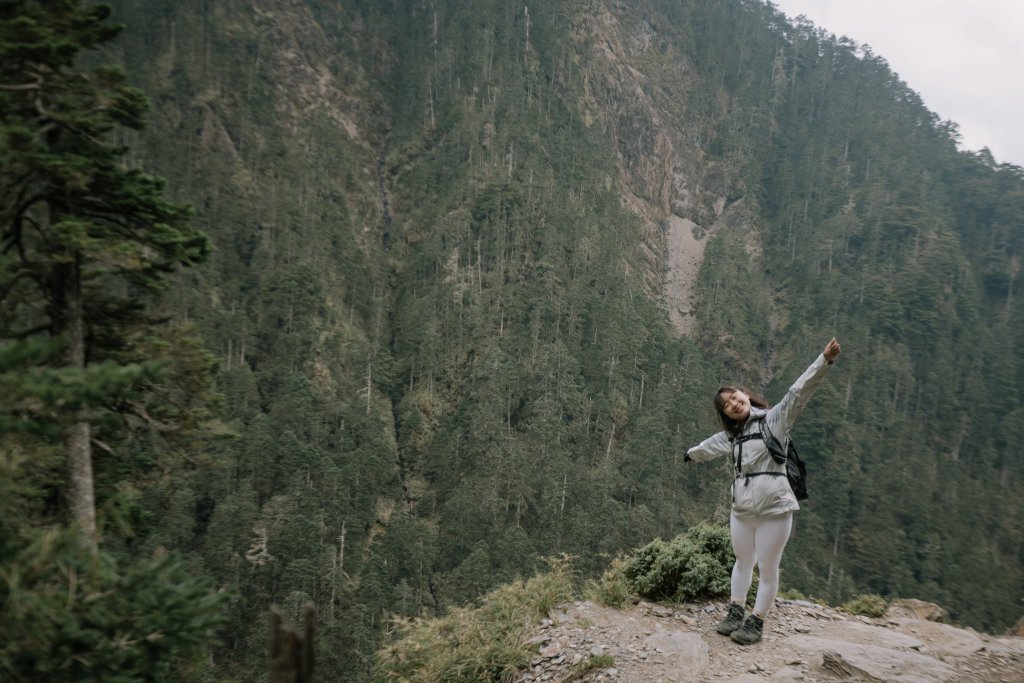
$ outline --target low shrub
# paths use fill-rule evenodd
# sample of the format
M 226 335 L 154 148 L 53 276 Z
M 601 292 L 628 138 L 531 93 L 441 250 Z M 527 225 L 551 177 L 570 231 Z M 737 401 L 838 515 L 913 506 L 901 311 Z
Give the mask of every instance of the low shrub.
M 874 618 L 878 618 L 884 615 L 889 604 L 887 600 L 881 596 L 873 594 L 859 596 L 854 599 L 843 604 L 840 609 L 848 613 L 856 615 L 862 615 Z
M 614 563 L 601 580 L 600 589 L 591 592 L 600 600 L 602 590 L 612 602 L 604 602 L 615 607 L 615 600 L 625 600 L 624 596 L 636 596 L 649 600 L 694 601 L 722 599 L 730 594 L 731 570 L 735 560 L 732 550 L 729 529 L 723 526 L 700 524 L 669 541 L 658 539 L 636 551 L 630 556 Z

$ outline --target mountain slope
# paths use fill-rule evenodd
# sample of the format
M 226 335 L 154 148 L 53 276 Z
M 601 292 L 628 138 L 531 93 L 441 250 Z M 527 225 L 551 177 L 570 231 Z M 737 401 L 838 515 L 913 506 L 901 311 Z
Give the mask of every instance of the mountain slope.
M 177 315 L 196 321 L 221 362 L 220 384 L 237 439 L 213 452 L 215 468 L 173 473 L 149 497 L 138 553 L 165 545 L 189 552 L 197 569 L 238 592 L 217 664 L 243 679 L 262 667 L 265 608 L 314 601 L 324 624 L 320 660 L 331 675 L 367 676 L 386 615 L 439 611 L 535 567 L 542 556 L 564 552 L 580 556 L 583 571 L 599 571 L 608 556 L 728 511 L 726 468 L 681 468 L 680 452 L 715 429 L 709 399 L 720 381 L 750 382 L 775 401 L 833 333 L 844 342 L 844 356 L 794 432 L 811 466 L 812 498 L 802 511 L 783 572 L 789 585 L 836 602 L 866 591 L 936 600 L 975 628 L 1001 628 L 1017 619 L 1024 590 L 1021 480 L 1024 467 L 1011 446 L 1024 438 L 1020 352 L 1024 320 L 1018 282 L 1024 182 L 1020 170 L 955 150 L 955 127 L 938 120 L 870 49 L 785 20 L 772 6 L 749 0 L 566 1 L 539 6 L 448 2 L 185 2 L 120 0 L 122 60 L 153 100 L 152 120 L 133 161 L 165 175 L 218 247 L 209 267 L 168 294 Z

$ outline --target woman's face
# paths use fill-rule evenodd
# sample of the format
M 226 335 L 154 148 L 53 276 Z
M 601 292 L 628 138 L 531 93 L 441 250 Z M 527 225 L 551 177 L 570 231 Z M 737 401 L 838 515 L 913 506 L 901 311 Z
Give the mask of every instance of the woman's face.
M 747 419 L 750 413 L 750 397 L 741 390 L 736 390 L 729 392 L 722 392 L 723 406 L 723 411 L 727 417 L 733 420 L 741 422 Z

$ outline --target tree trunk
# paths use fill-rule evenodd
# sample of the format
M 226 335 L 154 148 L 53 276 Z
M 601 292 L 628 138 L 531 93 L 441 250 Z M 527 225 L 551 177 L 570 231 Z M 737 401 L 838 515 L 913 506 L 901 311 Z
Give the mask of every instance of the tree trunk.
M 69 478 L 69 509 L 72 522 L 78 525 L 90 543 L 94 545 L 96 541 L 96 523 L 93 475 L 90 436 L 90 423 L 83 421 L 75 424 L 69 429 L 65 437 Z
M 64 435 L 69 480 L 68 503 L 71 523 L 77 524 L 91 544 L 96 544 L 96 520 L 90 422 L 82 420 L 69 427 Z M 85 331 L 80 261 L 77 257 L 73 262 L 67 265 L 63 273 L 58 273 L 57 284 L 63 287 L 62 297 L 58 299 L 58 313 L 55 326 L 57 334 L 65 334 L 67 338 L 64 366 L 80 370 L 84 369 L 86 360 L 85 345 Z
M 302 633 L 286 622 L 276 606 L 271 606 L 271 624 L 270 683 L 311 683 L 313 679 L 314 657 L 313 653 L 314 637 L 315 608 L 312 603 L 307 603 L 303 609 L 304 624 Z

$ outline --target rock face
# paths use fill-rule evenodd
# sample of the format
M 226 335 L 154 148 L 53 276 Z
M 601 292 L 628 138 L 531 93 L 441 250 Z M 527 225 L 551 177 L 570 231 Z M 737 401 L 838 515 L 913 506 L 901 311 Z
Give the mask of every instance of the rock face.
M 714 115 L 699 115 L 688 107 L 687 90 L 700 78 L 682 53 L 656 38 L 658 31 L 649 24 L 645 11 L 618 2 L 614 12 L 605 7 L 587 16 L 575 30 L 578 52 L 585 57 L 580 67 L 584 86 L 583 123 L 605 131 L 617 161 L 607 183 L 617 191 L 623 203 L 643 224 L 644 275 L 650 297 L 664 301 L 673 325 L 680 334 L 689 334 L 694 326 L 692 291 L 703 260 L 708 237 L 727 223 L 761 239 L 746 211 L 729 211 L 747 193 L 740 172 L 742 164 L 735 159 L 711 159 L 700 140 L 712 137 L 724 110 Z
M 537 646 L 537 654 L 517 680 L 521 683 L 552 681 L 620 681 L 626 683 L 740 682 L 839 681 L 881 681 L 899 683 L 1024 683 L 1024 637 L 994 637 L 901 613 L 877 619 L 851 615 L 806 601 L 779 600 L 766 622 L 764 640 L 752 646 L 741 646 L 715 632 L 715 626 L 724 616 L 727 604 L 656 605 L 644 602 L 622 611 L 585 601 L 556 608 L 528 639 Z M 934 616 L 938 613 L 918 603 L 918 613 Z

